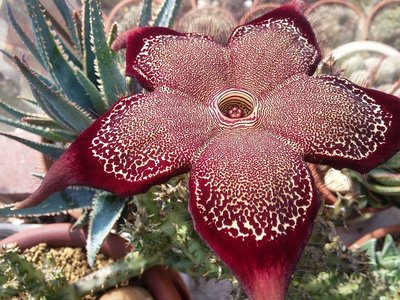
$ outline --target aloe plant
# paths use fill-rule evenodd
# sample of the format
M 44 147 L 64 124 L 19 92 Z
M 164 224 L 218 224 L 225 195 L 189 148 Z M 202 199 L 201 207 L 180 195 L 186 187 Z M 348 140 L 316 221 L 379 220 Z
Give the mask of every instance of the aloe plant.
M 74 13 L 66 0 L 53 0 L 62 18 L 68 36 L 59 31 L 60 25 L 53 16 L 39 0 L 24 0 L 32 27 L 34 41 L 25 33 L 14 15 L 11 5 L 5 4 L 9 21 L 33 57 L 46 72 L 42 74 L 30 66 L 24 59 L 2 51 L 16 66 L 27 80 L 34 98 L 27 101 L 43 113 L 30 113 L 22 111 L 0 100 L 0 107 L 12 115 L 14 119 L 0 117 L 0 122 L 28 131 L 41 137 L 43 142 L 34 142 L 11 134 L 1 133 L 2 135 L 22 143 L 40 152 L 51 160 L 56 160 L 64 151 L 67 144 L 71 142 L 93 122 L 96 118 L 107 110 L 122 96 L 134 93 L 119 66 L 122 58 L 119 54 L 111 50 L 110 46 L 117 34 L 117 23 L 112 26 L 110 32 L 105 32 L 98 1 L 82 0 L 82 10 L 80 14 Z M 17 211 L 6 208 L 0 209 L 0 216 L 35 216 L 64 213 L 69 210 L 81 208 L 86 210 L 89 217 L 80 219 L 77 226 L 89 225 L 89 233 L 87 246 L 89 263 L 93 263 L 96 254 L 105 238 L 126 207 L 127 200 L 118 201 L 110 194 L 88 188 L 70 188 L 63 192 L 54 194 L 41 204 L 32 208 Z M 143 6 L 140 25 L 144 26 L 151 23 L 155 26 L 171 26 L 177 15 L 181 0 L 166 0 L 155 19 L 151 20 L 151 0 L 145 0 Z

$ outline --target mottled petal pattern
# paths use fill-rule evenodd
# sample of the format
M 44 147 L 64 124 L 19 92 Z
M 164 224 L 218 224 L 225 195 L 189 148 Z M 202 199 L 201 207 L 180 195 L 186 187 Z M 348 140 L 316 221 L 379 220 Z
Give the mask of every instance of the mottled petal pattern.
M 245 25 L 239 27 L 233 32 L 228 45 L 230 52 L 231 78 L 231 82 L 234 86 L 247 89 L 256 95 L 276 88 L 276 85 L 282 82 L 286 79 L 296 74 L 307 74 L 311 75 L 315 70 L 320 60 L 320 53 L 315 36 L 310 25 L 294 2 L 290 2 Z
M 184 34 L 165 28 L 151 27 L 140 28 L 125 32 L 122 36 L 118 38 L 114 44 L 114 49 L 127 48 L 126 61 L 126 74 L 138 78 L 143 86 L 150 90 L 162 86 L 166 86 L 183 92 L 205 102 L 217 91 L 221 90 L 225 86 L 228 74 L 226 49 L 214 42 L 212 38 L 198 34 Z
M 34 206 L 53 193 L 71 185 L 84 185 L 110 191 L 120 196 L 129 196 L 144 192 L 153 185 L 164 182 L 175 175 L 190 171 L 189 187 L 190 193 L 189 206 L 196 230 L 209 245 L 233 271 L 244 286 L 252 300 L 283 300 L 294 268 L 309 237 L 320 203 L 307 162 L 328 164 L 337 168 L 348 167 L 364 173 L 391 157 L 400 147 L 400 99 L 380 92 L 360 87 L 344 79 L 332 76 L 312 77 L 320 60 L 321 55 L 311 26 L 301 13 L 301 0 L 294 0 L 249 23 L 235 29 L 226 45 L 217 44 L 212 38 L 198 34 L 184 34 L 166 28 L 154 27 L 139 28 L 127 31 L 119 36 L 113 44 L 113 50 L 126 49 L 126 74 L 137 78 L 142 86 L 152 93 L 123 97 L 105 114 L 84 131 L 52 167 L 37 190 L 16 208 Z
M 227 130 L 222 132 L 207 143 L 198 154 L 199 158 L 194 162 L 189 181 L 190 195 L 190 209 L 196 229 L 210 246 L 227 264 L 244 284 L 251 294 L 264 292 L 266 297 L 275 288 L 271 285 L 276 283 L 268 280 L 268 275 L 272 278 L 278 276 L 288 280 L 294 265 L 308 237 L 310 224 L 312 223 L 319 206 L 319 201 L 314 189 L 312 177 L 302 158 L 289 147 L 263 131 L 252 129 L 248 130 Z M 259 297 L 255 299 L 281 299 L 277 298 Z
M 348 167 L 364 173 L 391 157 L 400 146 L 398 135 L 400 131 L 400 107 L 398 98 L 381 92 L 361 88 L 344 79 L 331 76 L 315 77 L 309 77 L 305 75 L 298 75 L 277 86 L 276 91 L 261 96 L 262 123 L 267 131 L 277 135 L 281 140 L 291 144 L 294 149 L 306 157 L 307 161 L 319 164 L 328 164 L 338 168 Z
M 84 185 L 110 191 L 121 196 L 126 196 L 144 192 L 153 185 L 163 182 L 176 175 L 188 172 L 190 167 L 190 161 L 194 152 L 202 145 L 215 125 L 204 106 L 199 105 L 190 99 L 165 87 L 150 94 L 130 96 L 119 100 L 110 111 L 104 115 L 78 137 L 78 138 L 52 167 L 38 190 L 17 207 L 20 208 L 40 202 L 53 192 L 64 188 L 68 185 Z

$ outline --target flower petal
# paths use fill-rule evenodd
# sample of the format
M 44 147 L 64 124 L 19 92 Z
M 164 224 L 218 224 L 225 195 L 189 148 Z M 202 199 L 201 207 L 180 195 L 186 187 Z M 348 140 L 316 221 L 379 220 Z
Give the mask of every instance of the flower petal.
M 230 49 L 233 81 L 234 85 L 244 88 L 257 95 L 265 91 L 269 91 L 289 77 L 298 74 L 313 74 L 320 60 L 321 56 L 314 33 L 309 23 L 303 15 L 299 6 L 298 1 L 292 1 L 276 9 L 249 23 L 239 27 L 233 32 L 228 45 L 228 49 Z
M 367 172 L 392 156 L 400 149 L 400 99 L 385 93 L 360 87 L 344 79 L 331 76 L 326 76 L 314 78 L 303 75 L 298 75 L 280 85 L 276 91 L 263 96 L 261 112 L 263 123 L 267 131 L 279 136 L 282 141 L 286 139 L 293 147 L 304 155 L 306 161 L 319 164 L 327 164 L 337 168 L 347 167 L 362 172 Z
M 151 91 L 155 88 L 164 85 L 205 101 L 214 94 L 216 90 L 221 89 L 225 84 L 228 74 L 226 49 L 214 42 L 212 38 L 198 34 L 184 34 L 166 28 L 154 27 L 146 27 L 144 28 L 139 28 L 128 31 L 119 36 L 113 45 L 113 50 L 118 50 L 122 48 L 126 48 L 126 74 L 137 78 L 144 87 Z
M 56 191 L 61 190 L 70 185 L 83 185 L 109 191 L 121 196 L 127 196 L 143 192 L 155 184 L 165 181 L 174 176 L 188 171 L 190 160 L 195 150 L 204 143 L 213 124 L 204 107 L 190 99 L 171 92 L 157 91 L 151 94 L 130 96 L 119 100 L 114 107 L 84 131 L 70 147 L 50 169 L 38 190 L 25 200 L 17 205 L 17 208 L 32 206 L 40 202 Z
M 233 271 L 244 286 L 252 299 L 282 299 L 295 265 L 303 248 L 309 237 L 310 231 L 320 203 L 311 175 L 302 158 L 289 147 L 268 134 L 259 130 L 248 130 L 226 131 L 212 139 L 203 148 L 193 165 L 189 182 L 190 196 L 190 209 L 196 230 L 209 245 Z

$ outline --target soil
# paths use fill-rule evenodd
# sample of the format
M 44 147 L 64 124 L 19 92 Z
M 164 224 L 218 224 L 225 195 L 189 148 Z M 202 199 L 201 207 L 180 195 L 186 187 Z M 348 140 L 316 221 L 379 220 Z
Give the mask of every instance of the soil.
M 56 248 L 48 248 L 46 244 L 42 243 L 36 246 L 23 250 L 22 255 L 24 256 L 39 269 L 48 268 L 48 266 L 45 266 L 46 262 L 50 261 L 54 263 L 54 268 L 51 272 L 53 273 L 62 272 L 68 282 L 72 283 L 89 274 L 105 266 L 116 261 L 100 253 L 96 257 L 93 269 L 91 269 L 87 262 L 85 249 L 79 248 L 66 247 Z M 100 298 L 95 295 L 88 295 L 82 298 L 84 300 L 94 300 Z

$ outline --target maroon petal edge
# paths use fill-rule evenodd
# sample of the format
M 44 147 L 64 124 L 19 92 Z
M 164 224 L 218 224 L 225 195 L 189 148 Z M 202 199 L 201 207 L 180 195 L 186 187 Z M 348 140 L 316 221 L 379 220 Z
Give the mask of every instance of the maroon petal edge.
M 147 27 L 126 31 L 112 44 L 115 50 L 126 48 L 126 74 L 137 78 L 140 84 L 151 92 L 158 87 L 168 87 L 174 90 L 190 96 L 199 101 L 205 103 L 219 91 L 225 87 L 228 77 L 228 63 L 224 48 L 208 36 L 194 33 L 183 34 L 166 28 L 154 27 Z
M 213 250 L 232 270 L 252 300 L 283 300 L 293 271 L 303 249 L 311 233 L 313 223 L 320 205 L 320 200 L 317 194 L 311 174 L 302 158 L 288 147 L 269 135 L 255 130 L 250 130 L 246 132 L 225 132 L 208 143 L 194 163 L 189 182 L 190 198 L 189 206 L 196 230 L 205 241 Z
M 182 95 L 174 94 L 170 91 L 162 92 L 156 91 L 150 94 L 141 94 L 120 99 L 110 110 L 97 120 L 79 136 L 49 170 L 38 189 L 25 200 L 16 204 L 15 208 L 19 209 L 36 205 L 52 194 L 72 185 L 82 185 L 109 191 L 121 197 L 129 196 L 144 192 L 152 186 L 166 181 L 176 175 L 188 172 L 190 168 L 190 159 L 194 152 L 205 140 L 208 132 L 213 126 L 209 116 L 203 106 L 198 105 Z
M 255 19 L 250 22 L 243 25 L 237 27 L 233 32 L 229 39 L 228 44 L 232 42 L 236 37 L 241 28 L 249 27 L 249 25 L 257 27 L 261 27 L 272 20 L 274 21 L 278 20 L 289 19 L 293 24 L 299 31 L 300 35 L 306 38 L 309 43 L 316 49 L 317 53 L 316 59 L 314 61 L 309 67 L 307 74 L 309 75 L 313 75 L 322 57 L 320 49 L 314 32 L 309 22 L 305 17 L 303 13 L 303 7 L 305 4 L 301 1 L 293 0 Z
M 290 78 L 298 74 L 305 75 L 313 75 L 321 58 L 321 53 L 311 26 L 295 2 L 290 2 L 247 24 L 237 27 L 233 32 L 226 47 L 229 52 L 230 70 L 230 78 L 228 85 L 246 90 L 258 98 L 265 94 L 278 89 L 280 85 Z
M 181 36 L 185 35 L 174 30 L 162 27 L 144 27 L 142 28 L 137 28 L 126 31 L 119 35 L 112 45 L 112 50 L 117 51 L 122 49 L 126 49 L 126 67 L 125 72 L 127 76 L 135 77 L 143 87 L 152 92 L 155 88 L 154 84 L 148 78 L 145 73 L 138 71 L 138 69 L 134 68 L 135 62 L 137 55 L 141 52 L 143 47 L 145 43 L 145 39 L 151 37 L 162 35 Z
M 400 98 L 378 91 L 358 86 L 343 78 L 332 76 L 310 77 L 306 75 L 295 75 L 280 85 L 280 89 L 263 95 L 261 103 L 260 114 L 261 123 L 264 128 L 283 142 L 288 144 L 303 156 L 307 162 L 330 165 L 336 168 L 350 168 L 362 173 L 367 172 L 387 160 L 400 150 Z
M 350 168 L 362 173 L 367 173 L 389 159 L 400 150 L 400 98 L 384 92 L 359 86 L 347 80 L 339 78 L 325 77 L 326 80 L 333 80 L 334 84 L 339 85 L 368 102 L 372 102 L 380 107 L 382 111 L 383 119 L 387 126 L 387 130 L 384 134 L 384 140 L 377 145 L 377 149 L 366 158 L 361 160 L 357 160 L 337 159 L 324 156 L 312 155 L 306 155 L 305 158 L 308 162 L 327 164 L 339 169 L 344 168 Z M 365 127 L 375 124 L 369 124 L 366 122 Z

